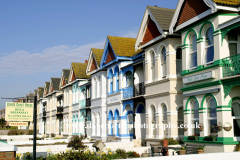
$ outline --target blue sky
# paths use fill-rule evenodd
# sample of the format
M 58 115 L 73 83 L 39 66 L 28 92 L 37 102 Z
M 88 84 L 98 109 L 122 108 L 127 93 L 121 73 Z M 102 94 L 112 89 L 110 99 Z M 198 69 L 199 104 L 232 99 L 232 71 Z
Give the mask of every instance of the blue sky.
M 136 38 L 147 4 L 148 5 L 175 9 L 177 4 L 178 0 L 87 0 L 5 0 L 1 0 L 0 3 L 0 77 L 0 97 L 20 97 L 24 96 L 38 87 L 43 87 L 45 82 L 50 80 L 51 77 L 60 77 L 62 69 L 70 69 L 70 62 L 82 62 L 88 58 L 90 48 L 103 48 L 105 40 L 107 35 L 119 36 Z M 0 109 L 4 108 L 6 100 L 0 99 Z

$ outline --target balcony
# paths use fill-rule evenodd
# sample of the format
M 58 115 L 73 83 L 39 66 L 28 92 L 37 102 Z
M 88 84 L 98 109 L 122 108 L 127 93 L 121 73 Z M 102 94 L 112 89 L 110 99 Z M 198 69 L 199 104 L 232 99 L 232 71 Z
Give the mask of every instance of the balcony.
M 123 88 L 123 99 L 126 99 L 134 97 L 133 96 L 133 87 L 126 87 L 128 88 Z
M 233 76 L 240 75 L 240 54 L 238 54 L 233 56 L 232 56 L 222 59 L 223 63 L 223 77 L 231 77 Z
M 140 96 L 145 94 L 145 87 L 144 82 L 143 82 L 136 84 L 134 87 L 134 97 Z
M 58 106 L 57 109 L 56 115 L 57 114 L 62 114 L 63 110 L 63 107 L 62 106 Z
M 91 98 L 87 98 L 86 101 L 86 107 L 90 107 L 91 105 Z
M 43 110 L 43 117 L 46 117 L 46 112 L 47 111 Z

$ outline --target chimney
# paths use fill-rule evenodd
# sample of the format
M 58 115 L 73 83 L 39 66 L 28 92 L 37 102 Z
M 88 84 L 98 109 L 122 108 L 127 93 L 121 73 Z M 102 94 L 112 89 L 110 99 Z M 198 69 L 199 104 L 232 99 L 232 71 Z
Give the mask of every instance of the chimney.
M 88 63 L 88 60 L 85 60 L 85 63 Z

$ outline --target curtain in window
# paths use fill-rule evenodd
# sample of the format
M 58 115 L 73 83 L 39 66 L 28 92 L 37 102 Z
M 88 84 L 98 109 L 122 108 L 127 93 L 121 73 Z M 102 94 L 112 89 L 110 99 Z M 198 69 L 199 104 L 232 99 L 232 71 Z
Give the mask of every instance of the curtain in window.
M 213 31 L 212 27 L 209 27 L 206 32 L 205 37 L 205 50 L 206 54 L 205 57 L 205 61 L 206 63 L 211 62 L 214 60 L 214 48 L 213 35 Z
M 191 64 L 189 64 L 190 68 L 196 67 L 197 65 L 197 45 L 196 40 L 196 36 L 195 34 L 191 36 L 190 39 L 190 59 L 189 63 Z

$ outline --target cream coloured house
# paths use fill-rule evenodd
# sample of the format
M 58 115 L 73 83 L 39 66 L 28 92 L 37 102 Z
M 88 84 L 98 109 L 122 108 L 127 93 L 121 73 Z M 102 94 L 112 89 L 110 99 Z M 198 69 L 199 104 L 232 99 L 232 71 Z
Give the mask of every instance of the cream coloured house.
M 181 71 L 181 41 L 179 33 L 169 34 L 169 27 L 175 11 L 176 10 L 157 7 L 148 6 L 146 10 L 140 27 L 135 46 L 136 51 L 140 49 L 144 50 L 145 62 L 144 66 L 145 78 L 145 84 L 146 92 L 144 96 L 146 101 L 146 124 L 149 126 L 146 130 L 146 141 L 148 142 L 157 141 L 164 138 L 183 138 L 183 133 L 182 129 L 178 129 L 178 124 L 183 123 L 182 109 L 183 111 L 182 94 L 180 88 L 182 88 L 182 80 L 180 75 Z M 173 126 L 175 125 L 175 127 L 170 127 L 169 124 Z
M 205 152 L 224 152 L 233 151 L 235 145 L 240 139 L 240 93 L 239 72 L 240 34 L 239 1 L 209 0 L 180 0 L 176 9 L 170 28 L 170 33 L 181 32 L 182 57 L 182 67 L 183 87 L 181 89 L 183 92 L 184 122 L 186 126 L 184 134 L 184 141 L 187 143 L 200 143 L 206 145 Z M 189 136 L 196 136 L 196 140 L 192 140 Z

